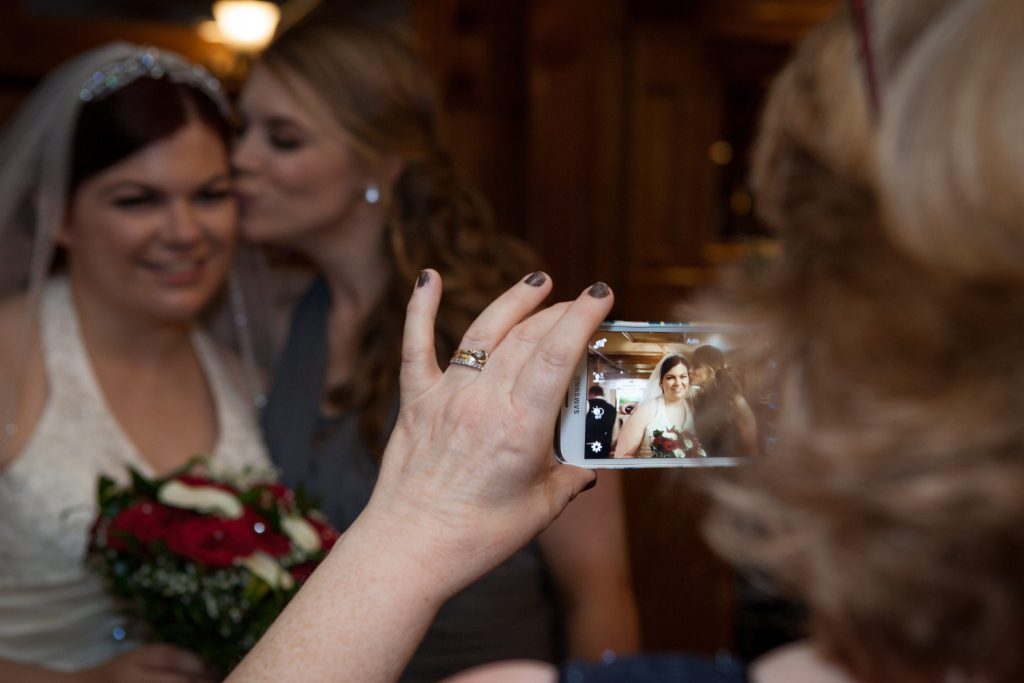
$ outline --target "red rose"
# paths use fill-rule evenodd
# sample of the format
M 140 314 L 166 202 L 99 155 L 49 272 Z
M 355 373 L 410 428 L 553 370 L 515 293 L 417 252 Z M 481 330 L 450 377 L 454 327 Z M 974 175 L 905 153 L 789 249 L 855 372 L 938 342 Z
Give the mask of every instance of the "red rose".
M 238 558 L 248 556 L 260 548 L 260 540 L 250 521 L 245 518 L 235 520 L 225 519 L 209 516 L 196 516 L 179 523 L 167 540 L 169 549 L 181 556 L 212 567 L 228 567 Z
M 212 479 L 207 477 L 190 474 L 183 474 L 174 478 L 189 486 L 196 487 L 207 486 L 219 489 L 236 495 L 239 493 L 236 488 L 224 482 Z
M 311 575 L 318 566 L 317 562 L 309 561 L 288 569 L 290 573 L 297 583 L 304 583 Z
M 257 536 L 257 544 L 259 549 L 275 557 L 280 557 L 288 554 L 292 548 L 290 539 L 286 536 L 273 530 L 265 520 L 247 508 L 241 521 L 248 521 Z
M 314 527 L 321 541 L 322 549 L 325 553 L 331 549 L 340 536 L 339 532 L 326 522 L 313 515 L 308 515 L 304 518 Z
M 212 567 L 230 566 L 237 558 L 246 557 L 259 549 L 275 557 L 286 555 L 291 549 L 290 541 L 285 536 L 272 530 L 264 519 L 247 508 L 242 517 L 235 520 L 209 516 L 196 516 L 182 522 L 167 539 L 168 546 L 174 553 Z
M 252 488 L 259 493 L 258 502 L 258 506 L 262 509 L 273 509 L 275 504 L 280 505 L 282 510 L 286 512 L 293 511 L 295 504 L 295 495 L 289 488 L 277 483 L 261 483 Z
M 191 515 L 187 512 L 152 501 L 144 501 L 125 508 L 106 525 L 107 545 L 116 550 L 123 552 L 128 550 L 129 546 L 125 539 L 134 538 L 144 545 L 165 538 L 172 533 L 173 528 L 184 519 Z

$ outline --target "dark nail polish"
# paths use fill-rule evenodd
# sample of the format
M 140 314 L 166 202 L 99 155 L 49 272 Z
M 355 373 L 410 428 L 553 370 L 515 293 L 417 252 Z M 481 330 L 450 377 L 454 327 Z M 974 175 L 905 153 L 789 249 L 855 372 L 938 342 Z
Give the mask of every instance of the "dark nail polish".
M 430 280 L 430 273 L 426 270 L 422 270 L 419 275 L 416 282 L 416 287 L 418 288 L 422 287 L 427 284 Z
M 535 287 L 538 287 L 542 285 L 546 282 L 547 278 L 543 272 L 538 271 L 529 275 L 525 280 L 525 284 Z
M 596 475 L 592 480 L 585 485 L 581 490 L 581 493 L 588 491 L 596 486 L 597 480 Z
M 598 299 L 607 297 L 610 293 L 610 289 L 604 282 L 597 282 L 590 287 L 586 292 L 592 297 Z

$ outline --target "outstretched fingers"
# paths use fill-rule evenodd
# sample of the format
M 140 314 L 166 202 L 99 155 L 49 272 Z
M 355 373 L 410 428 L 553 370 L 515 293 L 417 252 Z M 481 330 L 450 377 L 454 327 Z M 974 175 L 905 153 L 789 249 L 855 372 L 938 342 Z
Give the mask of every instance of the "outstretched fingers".
M 436 359 L 434 332 L 435 320 L 440 301 L 442 286 L 440 275 L 434 270 L 426 269 L 420 272 L 413 294 L 408 304 L 403 337 L 400 382 L 402 403 L 407 404 L 432 386 L 441 375 Z
M 496 378 L 492 382 L 510 392 L 514 387 L 521 369 L 535 352 L 538 344 L 569 308 L 570 302 L 559 302 L 534 313 L 513 327 L 499 346 L 500 351 L 489 362 L 493 374 Z
M 489 356 L 502 342 L 511 329 L 540 305 L 551 289 L 550 279 L 543 272 L 534 272 L 509 289 L 489 305 L 472 323 L 462 338 L 459 349 L 471 354 L 481 352 Z M 479 370 L 453 364 L 451 369 L 466 381 L 471 380 Z M 493 369 L 488 374 L 494 375 Z
M 512 393 L 513 404 L 520 410 L 536 412 L 541 417 L 554 415 L 564 397 L 565 391 L 591 334 L 606 317 L 610 311 L 614 298 L 609 287 L 603 283 L 596 283 L 586 290 L 576 299 L 538 342 L 517 377 Z

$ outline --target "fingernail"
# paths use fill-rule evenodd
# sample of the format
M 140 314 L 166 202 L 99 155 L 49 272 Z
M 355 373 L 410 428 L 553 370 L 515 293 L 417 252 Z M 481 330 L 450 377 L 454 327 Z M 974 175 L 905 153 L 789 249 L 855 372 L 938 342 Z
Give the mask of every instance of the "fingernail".
M 597 282 L 590 287 L 587 292 L 591 297 L 599 299 L 607 297 L 610 293 L 610 289 L 604 282 Z
M 588 491 L 596 486 L 597 480 L 596 475 L 592 480 L 585 485 L 581 490 L 581 493 Z
M 416 282 L 416 287 L 418 288 L 422 287 L 427 284 L 430 280 L 430 273 L 426 270 L 422 270 L 419 275 Z
M 539 287 L 545 283 L 547 279 L 546 275 L 540 271 L 536 271 L 528 276 L 525 280 L 525 284 L 535 287 Z

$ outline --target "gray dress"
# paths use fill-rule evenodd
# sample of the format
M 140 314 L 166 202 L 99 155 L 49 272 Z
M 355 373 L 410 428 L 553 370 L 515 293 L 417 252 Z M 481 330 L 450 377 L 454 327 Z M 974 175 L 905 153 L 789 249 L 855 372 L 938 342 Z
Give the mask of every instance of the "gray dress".
M 285 349 L 278 362 L 263 419 L 264 434 L 272 457 L 282 472 L 285 484 L 302 487 L 341 531 L 348 527 L 367 504 L 379 469 L 362 436 L 357 412 L 328 420 L 320 412 L 327 358 L 327 318 L 330 305 L 330 293 L 323 280 L 316 280 L 296 308 Z M 537 545 L 532 543 L 448 602 L 439 613 L 401 679 L 405 681 L 435 681 L 475 665 L 505 659 L 529 658 L 555 662 L 560 658 L 560 628 L 552 596 L 549 578 Z

